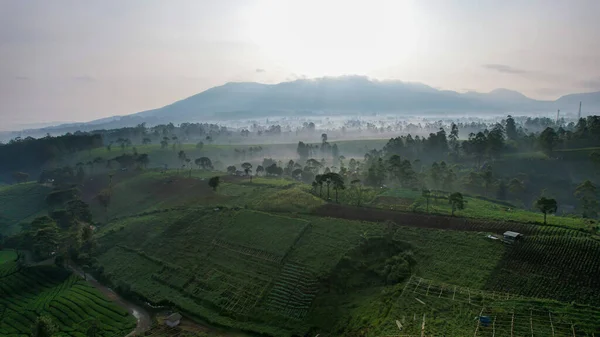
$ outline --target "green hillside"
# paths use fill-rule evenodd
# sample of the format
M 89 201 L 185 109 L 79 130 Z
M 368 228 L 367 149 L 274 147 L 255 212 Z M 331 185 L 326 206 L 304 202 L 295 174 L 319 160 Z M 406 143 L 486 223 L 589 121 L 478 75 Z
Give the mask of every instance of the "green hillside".
M 0 264 L 0 336 L 29 336 L 32 332 L 36 319 L 43 315 L 50 317 L 59 329 L 57 336 L 68 336 L 79 337 L 86 336 L 86 332 L 93 325 L 97 326 L 97 336 L 124 336 L 135 327 L 135 320 L 128 312 L 109 301 L 100 293 L 83 280 L 62 269 L 51 266 L 19 268 L 13 260 Z
M 556 228 L 541 229 L 521 244 L 512 246 L 487 238 L 486 233 L 431 229 L 337 219 L 303 215 L 297 219 L 248 210 L 215 209 L 211 207 L 159 212 L 116 220 L 102 230 L 99 238 L 103 251 L 95 268 L 104 270 L 102 276 L 112 283 L 127 287 L 150 303 L 175 305 L 187 316 L 222 326 L 279 336 L 297 334 L 310 330 L 336 335 L 335 331 L 343 331 L 345 335 L 364 333 L 370 336 L 394 334 L 396 318 L 415 331 L 425 313 L 429 332 L 458 331 L 472 334 L 475 326 L 472 320 L 481 309 L 504 319 L 514 311 L 520 315 L 530 309 L 539 311 L 536 315 L 555 315 L 555 323 L 562 328 L 569 322 L 583 335 L 591 331 L 598 311 L 571 307 L 557 302 L 540 301 L 533 298 L 570 299 L 582 304 L 598 305 L 600 285 L 591 279 L 574 279 L 578 272 L 596 276 L 600 271 L 597 263 L 600 247 L 584 233 Z M 576 235 L 588 252 L 559 255 L 554 252 L 561 249 L 557 244 L 541 245 L 528 243 L 558 238 L 570 246 Z M 564 276 L 554 279 L 550 272 L 568 263 L 580 265 L 571 278 Z M 523 249 L 527 250 L 526 256 L 546 256 L 538 259 L 531 258 L 519 268 L 510 266 L 517 263 Z M 555 286 L 558 282 L 573 283 L 572 288 L 564 289 Z M 513 277 L 510 270 L 515 268 L 520 278 Z M 542 269 L 551 274 L 537 278 Z M 410 295 L 402 289 L 416 287 Z M 458 294 L 449 293 L 456 287 Z M 536 279 L 535 284 L 524 280 Z M 467 301 L 471 291 L 471 304 Z
M 19 222 L 29 221 L 39 215 L 44 213 L 46 206 L 45 198 L 51 188 L 34 182 L 3 186 L 0 186 L 0 234 L 7 235 L 13 234 L 19 231 Z

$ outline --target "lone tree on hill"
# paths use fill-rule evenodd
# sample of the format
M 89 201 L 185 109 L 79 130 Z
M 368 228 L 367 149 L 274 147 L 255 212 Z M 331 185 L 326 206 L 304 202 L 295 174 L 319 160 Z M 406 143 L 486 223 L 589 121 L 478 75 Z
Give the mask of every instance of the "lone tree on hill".
M 246 162 L 240 165 L 244 169 L 245 175 L 250 177 L 250 182 L 252 182 L 252 176 L 251 174 L 252 164 Z
M 542 197 L 536 201 L 535 205 L 544 215 L 544 224 L 548 223 L 547 222 L 547 214 L 549 213 L 551 214 L 556 212 L 557 210 L 557 204 L 556 200 L 551 198 Z
M 213 191 L 217 191 L 216 190 L 220 183 L 220 178 L 219 176 L 215 176 L 215 177 L 210 178 L 208 183 L 211 188 L 213 188 Z
M 462 193 L 456 192 L 449 195 L 448 200 L 452 207 L 452 216 L 454 216 L 455 210 L 461 210 L 465 208 L 465 204 Z

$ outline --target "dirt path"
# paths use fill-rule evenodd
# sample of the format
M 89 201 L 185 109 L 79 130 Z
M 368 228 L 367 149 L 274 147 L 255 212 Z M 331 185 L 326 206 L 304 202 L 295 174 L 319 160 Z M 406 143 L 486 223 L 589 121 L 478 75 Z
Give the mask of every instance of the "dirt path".
M 129 311 L 137 320 L 137 325 L 135 329 L 125 337 L 131 336 L 142 335 L 143 333 L 151 328 L 152 322 L 150 314 L 143 308 L 124 299 L 111 289 L 101 284 L 90 275 L 85 273 L 77 267 L 73 266 L 69 266 L 69 269 L 83 278 L 86 278 L 88 283 L 89 283 L 97 289 L 112 301 Z

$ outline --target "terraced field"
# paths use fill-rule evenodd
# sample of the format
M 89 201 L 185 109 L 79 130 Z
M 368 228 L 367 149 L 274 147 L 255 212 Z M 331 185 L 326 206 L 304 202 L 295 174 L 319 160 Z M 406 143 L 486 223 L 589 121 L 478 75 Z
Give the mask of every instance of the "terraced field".
M 525 297 L 516 294 L 467 288 L 416 277 L 412 277 L 403 288 L 400 295 L 390 311 L 389 320 L 382 324 L 380 334 L 399 334 L 399 327 L 402 327 L 402 334 L 410 335 L 441 336 L 491 336 L 498 337 L 521 336 L 547 336 L 564 337 L 597 335 L 600 330 L 600 310 L 592 307 L 568 305 L 554 301 L 547 301 Z
M 97 324 L 100 336 L 124 336 L 135 327 L 135 319 L 125 310 L 104 298 L 101 293 L 90 286 L 86 282 L 64 270 L 51 266 L 32 267 L 20 269 L 13 263 L 9 262 L 0 265 L 0 336 L 30 336 L 36 319 L 41 315 L 48 315 L 59 326 L 61 335 L 77 337 L 85 336 L 86 332 L 92 324 Z

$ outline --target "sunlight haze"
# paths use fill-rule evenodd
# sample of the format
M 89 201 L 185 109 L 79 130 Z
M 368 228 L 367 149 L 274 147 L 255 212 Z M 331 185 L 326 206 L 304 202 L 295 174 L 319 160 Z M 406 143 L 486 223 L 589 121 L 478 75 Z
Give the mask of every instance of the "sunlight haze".
M 600 25 L 596 17 L 600 10 L 599 1 L 459 1 L 430 0 L 416 1 L 312 1 L 112 1 L 21 1 L 1 0 L 0 8 L 0 129 L 22 128 L 25 124 L 61 121 L 86 121 L 114 115 L 123 115 L 160 107 L 218 85 L 233 81 L 276 83 L 303 78 L 357 74 L 376 79 L 420 82 L 443 90 L 488 92 L 497 88 L 507 88 L 537 99 L 554 99 L 566 94 L 600 90 Z

